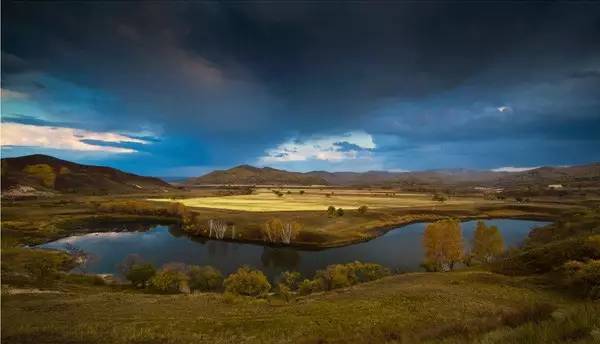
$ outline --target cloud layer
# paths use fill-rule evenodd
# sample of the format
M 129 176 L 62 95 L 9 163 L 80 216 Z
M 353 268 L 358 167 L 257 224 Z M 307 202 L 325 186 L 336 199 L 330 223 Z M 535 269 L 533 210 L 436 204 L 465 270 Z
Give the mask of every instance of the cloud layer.
M 54 127 L 30 125 L 17 123 L 1 123 L 1 129 L 2 136 L 1 141 L 2 147 L 13 147 L 17 146 L 37 148 L 47 148 L 63 150 L 88 151 L 94 151 L 112 153 L 135 153 L 136 149 L 118 147 L 113 144 L 131 143 L 146 144 L 149 142 L 116 133 L 104 132 L 96 132 L 78 129 L 62 127 Z
M 102 158 L 81 157 L 83 162 L 106 164 L 144 174 L 202 170 L 209 166 L 225 167 L 245 163 L 273 164 L 292 169 L 419 169 L 460 167 L 490 169 L 499 166 L 528 166 L 574 164 L 600 160 L 600 97 L 600 44 L 600 5 L 592 3 L 412 3 L 408 2 L 294 3 L 131 2 L 57 3 L 5 1 L 2 10 L 2 116 L 20 124 L 36 126 L 10 138 L 11 142 L 39 145 L 2 150 L 4 155 L 40 152 L 40 148 L 61 147 L 57 155 L 75 152 L 110 152 Z M 106 133 L 130 137 L 121 141 L 105 141 Z M 133 137 L 150 143 L 131 141 Z M 85 131 L 82 139 L 76 131 Z

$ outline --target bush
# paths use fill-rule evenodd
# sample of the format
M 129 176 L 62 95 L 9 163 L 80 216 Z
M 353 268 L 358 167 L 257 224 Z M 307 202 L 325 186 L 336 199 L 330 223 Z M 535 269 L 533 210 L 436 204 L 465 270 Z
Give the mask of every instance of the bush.
M 301 195 L 302 195 L 306 192 L 304 190 L 300 190 L 299 193 Z
M 367 213 L 368 209 L 369 208 L 365 205 L 361 205 L 363 206 L 360 206 L 357 210 L 360 215 L 365 215 Z
M 139 264 L 135 264 L 131 266 L 125 275 L 126 279 L 130 281 L 133 286 L 143 288 L 147 286 L 148 282 L 156 273 L 156 269 L 152 264 L 148 263 L 143 263 Z
M 329 290 L 347 287 L 357 284 L 372 281 L 390 275 L 390 270 L 378 264 L 368 263 L 363 263 L 356 261 L 352 263 L 344 264 L 329 265 L 326 269 L 317 271 L 313 280 L 303 280 L 299 286 L 299 293 L 305 295 L 314 291 Z
M 286 302 L 290 302 L 289 301 L 292 296 L 292 294 L 290 288 L 284 284 L 280 283 L 277 286 L 278 293 Z
M 220 271 L 210 266 L 191 266 L 188 273 L 189 279 L 189 286 L 191 290 L 210 291 L 215 291 L 221 289 L 223 282 L 223 277 Z
M 350 273 L 350 269 L 346 265 L 340 264 L 333 265 L 327 266 L 327 268 L 323 270 L 318 270 L 315 274 L 314 280 L 319 282 L 322 290 L 329 290 L 346 287 L 355 284 L 353 277 Z
M 239 268 L 236 272 L 228 276 L 224 281 L 224 286 L 226 291 L 235 294 L 251 296 L 263 296 L 272 288 L 266 277 L 262 272 L 251 268 L 247 266 L 244 266 Z
M 291 290 L 296 290 L 298 289 L 301 278 L 301 274 L 298 272 L 293 271 L 295 272 L 284 271 L 280 276 L 279 280 L 279 284 L 285 285 L 285 286 Z
M 327 215 L 331 217 L 334 217 L 336 214 L 336 208 L 333 206 L 329 206 L 327 210 Z
M 154 275 L 150 281 L 150 286 L 155 290 L 164 293 L 177 293 L 187 288 L 188 277 L 183 273 L 179 271 L 173 270 L 168 270 L 163 269 Z
M 390 275 L 390 270 L 387 268 L 378 264 L 370 263 L 362 263 L 357 261 L 352 263 L 347 264 L 354 275 L 354 280 L 358 283 L 362 283 L 371 281 L 379 279 Z
M 316 280 L 305 279 L 299 284 L 298 291 L 300 295 L 306 295 L 310 294 L 314 292 L 323 291 L 322 286 L 320 282 Z
M 342 208 L 338 208 L 336 211 L 336 215 L 341 217 L 342 216 L 344 215 L 344 210 Z
M 571 261 L 568 262 L 563 265 L 563 271 L 566 276 L 566 284 L 570 289 L 580 291 L 583 295 L 593 299 L 600 299 L 600 260 L 588 260 L 587 262 Z

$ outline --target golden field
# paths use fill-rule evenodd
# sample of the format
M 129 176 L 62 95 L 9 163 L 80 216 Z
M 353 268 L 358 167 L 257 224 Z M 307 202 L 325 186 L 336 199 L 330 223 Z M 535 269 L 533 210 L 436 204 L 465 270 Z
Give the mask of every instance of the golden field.
M 371 209 L 433 206 L 440 205 L 439 201 L 433 201 L 431 194 L 403 193 L 381 190 L 335 189 L 276 189 L 260 188 L 250 195 L 241 195 L 210 197 L 197 197 L 181 199 L 161 198 L 152 201 L 180 202 L 186 206 L 193 207 L 234 210 L 254 212 L 299 211 L 318 211 L 325 210 L 330 206 L 346 209 L 355 209 L 364 205 Z M 448 199 L 444 204 L 453 205 L 465 205 L 486 202 L 479 198 L 472 198 L 462 197 Z M 274 193 L 273 190 L 283 193 L 281 197 Z M 300 194 L 300 190 L 304 190 L 304 194 Z

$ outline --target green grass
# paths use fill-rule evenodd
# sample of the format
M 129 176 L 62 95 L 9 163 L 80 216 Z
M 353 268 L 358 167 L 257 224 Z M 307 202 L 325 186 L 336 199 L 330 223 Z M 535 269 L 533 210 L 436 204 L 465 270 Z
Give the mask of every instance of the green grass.
M 167 295 L 152 295 L 133 292 L 94 292 L 66 291 L 61 294 L 36 294 L 2 295 L 2 342 L 7 343 L 49 343 L 53 342 L 86 343 L 110 342 L 115 343 L 187 343 L 191 342 L 222 343 L 234 342 L 247 343 L 276 342 L 280 343 L 357 342 L 377 342 L 407 339 L 427 339 L 431 334 L 441 333 L 443 337 L 461 336 L 463 332 L 449 329 L 461 327 L 456 325 L 486 320 L 493 324 L 496 318 L 519 312 L 524 304 L 550 304 L 554 308 L 567 312 L 580 305 L 553 292 L 541 290 L 523 279 L 473 271 L 450 273 L 418 273 L 394 276 L 346 289 L 299 298 L 289 304 L 277 299 L 263 299 L 233 298 L 217 294 Z M 533 320 L 522 316 L 515 326 Z M 496 327 L 487 328 L 487 333 L 505 326 L 500 322 Z

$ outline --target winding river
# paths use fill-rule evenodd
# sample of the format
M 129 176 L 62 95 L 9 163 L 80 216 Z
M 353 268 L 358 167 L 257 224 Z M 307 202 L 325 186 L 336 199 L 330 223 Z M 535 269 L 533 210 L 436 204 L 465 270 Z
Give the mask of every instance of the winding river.
M 127 231 L 94 233 L 68 237 L 44 244 L 39 247 L 64 250 L 82 250 L 91 257 L 87 263 L 77 268 L 75 272 L 118 274 L 118 266 L 129 254 L 136 254 L 158 266 L 172 262 L 180 262 L 188 264 L 211 265 L 228 275 L 242 265 L 249 265 L 264 271 L 271 279 L 286 270 L 296 270 L 309 277 L 317 270 L 332 264 L 356 261 L 379 263 L 390 268 L 405 271 L 421 271 L 420 264 L 423 258 L 422 237 L 426 223 L 415 223 L 398 228 L 370 241 L 342 247 L 314 251 L 295 248 L 277 248 L 255 244 L 207 240 L 188 236 L 175 226 L 156 225 L 145 231 Z M 507 219 L 485 220 L 488 225 L 495 225 L 500 229 L 507 247 L 519 245 L 524 239 L 532 228 L 545 225 L 549 222 Z M 477 220 L 462 222 L 463 233 L 467 247 L 470 245 Z

